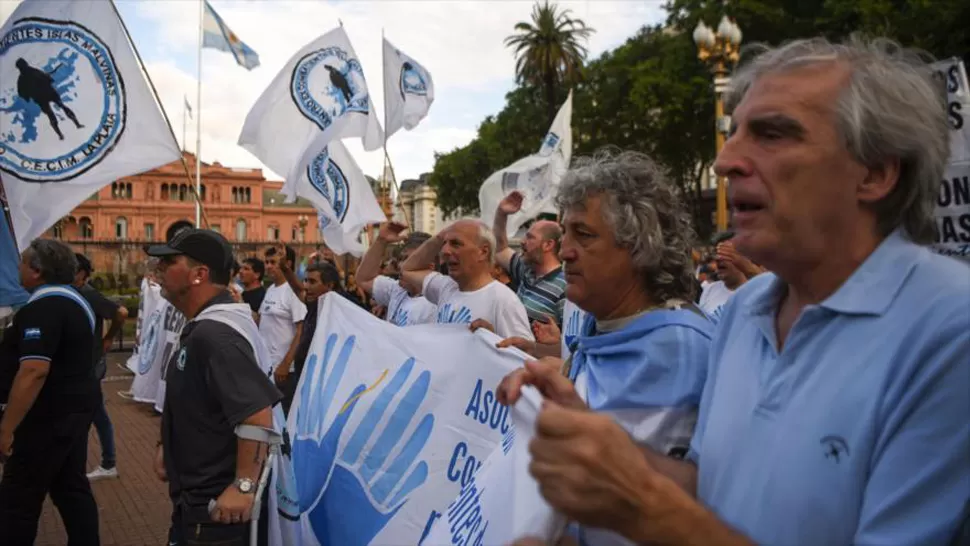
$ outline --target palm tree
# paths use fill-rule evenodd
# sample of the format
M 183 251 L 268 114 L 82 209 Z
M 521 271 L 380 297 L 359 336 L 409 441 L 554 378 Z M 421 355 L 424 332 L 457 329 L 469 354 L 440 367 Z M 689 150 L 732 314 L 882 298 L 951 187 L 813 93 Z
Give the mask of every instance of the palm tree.
M 556 87 L 561 84 L 570 84 L 580 79 L 582 67 L 588 52 L 583 42 L 595 31 L 581 20 L 570 18 L 570 10 L 558 11 L 556 5 L 545 0 L 543 4 L 536 3 L 533 7 L 530 22 L 518 22 L 514 28 L 516 33 L 504 39 L 506 46 L 513 48 L 517 58 L 516 69 L 516 83 L 528 83 L 544 89 L 549 123 L 551 124 L 557 112 Z

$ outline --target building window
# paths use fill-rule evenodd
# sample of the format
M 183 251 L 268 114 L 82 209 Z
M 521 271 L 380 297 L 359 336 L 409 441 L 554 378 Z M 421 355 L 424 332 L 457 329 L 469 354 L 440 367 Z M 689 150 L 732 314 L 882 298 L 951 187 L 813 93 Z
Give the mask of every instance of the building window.
M 169 198 L 169 186 L 166 182 L 161 185 L 160 194 L 161 192 L 160 197 L 162 200 L 168 200 Z
M 279 226 L 269 226 L 267 229 L 267 240 L 272 241 L 279 241 Z
M 133 198 L 133 191 L 132 184 L 130 183 L 125 183 L 125 196 L 128 200 Z
M 154 241 L 154 223 L 146 223 L 144 226 L 145 239 L 148 241 Z
M 251 189 L 247 187 L 246 189 L 245 187 L 245 200 L 246 204 L 251 203 Z
M 200 194 L 200 200 L 204 202 L 206 199 L 206 187 L 203 183 L 203 185 L 201 185 Z
M 246 240 L 247 230 L 247 225 L 245 219 L 238 219 L 236 225 L 236 230 L 235 237 L 238 242 L 243 242 Z
M 116 232 L 116 239 L 127 239 L 127 227 L 128 227 L 126 218 L 122 217 L 118 217 L 115 224 Z
M 179 185 L 179 191 L 178 200 L 181 201 L 185 201 L 187 198 L 188 187 L 184 184 Z
M 53 238 L 58 239 L 63 239 L 63 233 L 62 222 L 57 222 L 53 227 Z
M 87 217 L 82 217 L 79 222 L 79 229 L 82 239 L 90 239 L 94 237 L 94 233 L 93 226 L 91 220 Z

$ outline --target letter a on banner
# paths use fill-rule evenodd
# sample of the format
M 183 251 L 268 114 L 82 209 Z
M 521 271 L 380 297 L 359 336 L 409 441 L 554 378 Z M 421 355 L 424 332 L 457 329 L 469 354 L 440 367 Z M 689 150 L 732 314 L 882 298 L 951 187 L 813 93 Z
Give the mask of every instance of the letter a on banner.
M 154 98 L 123 27 L 110 1 L 50 1 L 27 0 L 20 5 L 0 30 L 0 168 L 11 211 L 11 218 L 19 249 L 24 248 L 95 191 L 112 182 L 180 159 L 180 150 Z

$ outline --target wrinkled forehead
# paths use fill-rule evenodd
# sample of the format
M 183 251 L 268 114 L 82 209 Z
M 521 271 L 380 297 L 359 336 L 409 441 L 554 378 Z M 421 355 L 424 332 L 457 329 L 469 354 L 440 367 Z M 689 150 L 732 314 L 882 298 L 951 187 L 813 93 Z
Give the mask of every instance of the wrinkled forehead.
M 458 221 L 447 229 L 444 236 L 446 240 L 453 239 L 458 239 L 464 242 L 471 242 L 478 238 L 478 227 L 474 222 L 468 221 Z
M 814 62 L 775 70 L 756 75 L 744 92 L 732 113 L 732 124 L 736 125 L 749 117 L 775 113 L 798 118 L 813 117 L 832 119 L 841 94 L 848 84 L 852 71 L 844 63 L 828 60 Z

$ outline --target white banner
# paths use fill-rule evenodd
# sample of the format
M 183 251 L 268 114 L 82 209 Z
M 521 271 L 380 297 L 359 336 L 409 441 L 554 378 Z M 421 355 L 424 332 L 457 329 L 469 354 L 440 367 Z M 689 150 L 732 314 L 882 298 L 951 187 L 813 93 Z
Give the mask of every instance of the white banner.
M 426 116 L 434 100 L 434 87 L 431 75 L 422 65 L 398 49 L 385 38 L 383 44 L 384 74 L 385 130 L 388 138 L 401 128 L 411 132 Z
M 164 406 L 165 378 L 167 367 L 179 345 L 179 340 L 186 318 L 161 296 L 160 287 L 152 282 L 144 297 L 144 304 L 147 314 L 141 334 L 136 369 L 132 370 L 136 374 L 131 386 L 132 397 L 137 402 L 152 403 L 157 411 L 161 412 Z
M 473 334 L 462 325 L 424 325 L 401 328 L 380 320 L 341 297 L 328 295 L 319 307 L 319 321 L 287 423 L 298 502 L 289 516 L 300 517 L 304 543 L 349 546 L 373 544 L 418 544 L 507 433 L 512 429 L 508 408 L 497 403 L 494 390 L 502 378 L 527 358 L 521 351 L 495 349 L 498 337 L 483 331 Z
M 528 221 L 541 213 L 558 214 L 554 202 L 560 180 L 568 169 L 571 160 L 572 146 L 571 124 L 572 108 L 572 90 L 558 112 L 537 153 L 521 159 L 488 177 L 481 187 L 479 193 L 481 217 L 488 225 L 492 224 L 498 205 L 504 197 L 513 191 L 520 191 L 524 197 L 522 209 L 508 218 L 507 227 L 507 237 L 514 237 L 519 228 Z
M 365 150 L 370 151 L 382 147 L 383 135 L 360 63 L 343 28 L 339 27 L 320 37 L 298 51 L 287 63 L 259 98 L 247 116 L 239 140 L 239 145 L 253 154 L 270 169 L 290 179 L 299 177 L 308 164 L 329 142 L 343 138 L 361 137 Z
M 939 254 L 970 260 L 970 186 L 967 181 L 970 176 L 970 85 L 963 62 L 958 57 L 938 62 L 933 65 L 938 77 L 944 82 L 947 94 L 947 112 L 950 125 L 950 162 L 946 170 L 937 199 L 936 215 L 937 238 L 933 247 Z
M 451 546 L 455 544 L 478 545 L 507 545 L 526 537 L 537 538 L 548 544 L 556 544 L 566 525 L 567 519 L 553 511 L 541 496 L 538 485 L 527 469 L 531 460 L 527 445 L 534 436 L 535 425 L 541 403 L 541 394 L 531 386 L 522 390 L 522 396 L 510 413 L 513 426 L 481 468 L 448 507 L 444 516 L 437 521 L 421 546 Z
M 939 254 L 970 260 L 970 161 L 957 164 L 950 164 L 945 172 L 937 199 L 936 218 L 937 240 L 933 247 Z
M 342 143 L 335 139 L 309 163 L 301 177 L 288 179 L 282 190 L 290 203 L 298 196 L 308 199 L 318 211 L 318 222 L 327 246 L 339 255 L 349 253 L 359 257 L 365 250 L 358 240 L 362 228 L 368 225 L 386 221 L 386 216 L 378 203 L 370 185 L 361 169 Z
M 947 94 L 947 111 L 950 128 L 950 163 L 970 161 L 970 86 L 965 67 L 961 59 L 952 58 L 933 64 L 937 75 L 944 83 Z
M 114 181 L 178 160 L 181 153 L 137 62 L 131 46 L 110 2 L 77 0 L 70 2 L 27 1 L 20 4 L 0 30 L 0 172 L 7 195 L 17 244 L 22 250 L 95 191 Z

